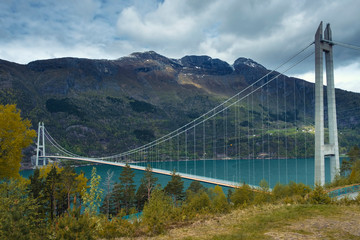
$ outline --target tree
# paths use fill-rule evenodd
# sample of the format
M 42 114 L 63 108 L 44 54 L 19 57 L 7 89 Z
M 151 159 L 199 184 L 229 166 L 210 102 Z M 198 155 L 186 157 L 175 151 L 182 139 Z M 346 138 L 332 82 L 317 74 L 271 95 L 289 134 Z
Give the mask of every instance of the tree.
M 83 201 L 86 206 L 84 211 L 90 215 L 94 215 L 97 211 L 98 207 L 100 206 L 102 193 L 102 189 L 99 188 L 100 181 L 101 179 L 100 175 L 96 175 L 96 169 L 97 168 L 93 167 L 91 176 L 89 192 L 85 192 L 83 196 Z
M 97 239 L 97 224 L 95 219 L 88 216 L 87 214 L 83 214 L 79 216 L 73 216 L 70 214 L 66 214 L 59 217 L 57 220 L 54 233 L 55 237 L 54 239 L 62 240 L 65 239 L 80 239 L 93 240 Z
M 360 183 L 360 161 L 358 160 L 354 162 L 351 168 L 351 173 L 349 177 L 349 183 L 352 184 L 356 183 Z
M 192 181 L 190 185 L 186 191 L 186 200 L 189 200 L 196 196 L 199 193 L 205 191 L 205 188 L 200 182 L 196 181 Z
M 233 193 L 233 189 L 231 188 L 230 188 L 229 187 L 227 195 L 227 199 L 230 204 L 231 201 L 231 197 Z
M 288 196 L 290 196 L 290 190 L 289 185 L 284 185 L 280 183 L 277 183 L 274 187 L 272 192 L 274 199 L 280 199 L 284 198 Z
M 358 160 L 360 157 L 360 148 L 356 145 L 354 146 L 353 146 L 350 150 L 347 155 L 348 155 L 350 162 L 354 162 Z
M 176 171 L 174 170 L 171 176 L 171 179 L 166 186 L 165 185 L 164 191 L 171 196 L 176 207 L 178 201 L 183 199 L 184 195 L 183 188 L 184 190 L 184 183 L 180 176 L 181 175 L 176 174 Z
M 119 176 L 120 183 L 116 184 L 114 188 L 114 200 L 117 206 L 116 205 L 117 214 L 120 210 L 120 208 L 124 207 L 125 209 L 126 214 L 129 214 L 130 208 L 134 207 L 135 200 L 135 196 L 136 186 L 134 185 L 134 181 L 133 179 L 135 175 L 134 171 L 132 170 L 128 164 L 127 163 L 120 174 L 120 178 Z
M 152 169 L 150 165 L 148 164 L 145 170 L 145 172 L 143 178 L 141 179 L 141 183 L 145 185 L 147 192 L 147 199 L 149 199 L 151 195 L 151 192 L 155 186 L 156 183 L 158 179 L 154 176 L 153 175 Z
M 106 215 L 108 219 L 112 218 L 110 216 L 112 212 L 111 197 L 113 187 L 113 183 L 112 178 L 114 174 L 114 172 L 109 169 L 107 172 L 107 176 L 104 183 L 105 187 L 106 194 L 101 207 L 100 208 L 100 212 Z
M 137 208 L 140 212 L 142 210 L 146 201 L 150 198 L 152 190 L 155 188 L 156 183 L 158 179 L 153 174 L 152 169 L 150 165 L 147 165 L 142 180 L 141 178 L 141 183 L 137 190 L 135 198 L 136 198 L 136 202 Z
M 33 198 L 29 192 L 26 181 L 22 179 L 16 180 L 12 179 L 8 181 L 0 181 L 0 239 L 19 239 L 17 240 L 26 239 L 44 239 L 47 237 L 39 235 L 47 229 L 46 223 L 44 219 L 39 217 L 38 212 L 39 204 L 36 199 Z
M 79 202 L 79 207 L 81 210 L 82 199 L 86 192 L 89 187 L 87 186 L 88 180 L 85 176 L 83 171 L 81 171 L 81 173 L 76 176 L 75 179 L 77 184 L 76 185 L 74 200 L 74 204 L 76 207 L 76 203 Z M 78 202 L 77 200 L 78 198 Z
M 212 209 L 212 203 L 206 191 L 202 190 L 201 189 L 198 193 L 194 193 L 191 191 L 187 190 L 187 194 L 189 192 L 192 192 L 187 197 L 185 206 L 184 207 L 185 212 L 188 218 L 192 218 L 199 214 L 209 213 Z
M 194 193 L 198 193 L 203 190 L 205 190 L 204 186 L 199 182 L 197 181 L 192 181 L 190 185 L 187 190 L 188 191 L 190 191 Z
M 61 173 L 60 177 L 64 186 L 66 191 L 67 201 L 67 206 L 68 212 L 70 209 L 70 202 L 71 194 L 73 194 L 76 188 L 76 174 L 73 169 L 72 169 L 69 167 L 65 167 L 65 168 Z
M 145 204 L 148 199 L 147 194 L 148 192 L 146 188 L 145 184 L 141 183 L 136 192 L 135 198 L 136 200 L 136 206 L 138 211 L 142 211 L 143 208 Z
M 249 185 L 245 184 L 243 184 L 243 185 L 235 190 L 231 197 L 231 201 L 233 202 L 235 206 L 239 206 L 241 205 L 248 204 L 252 201 L 253 197 L 253 191 L 251 191 L 251 187 Z
M 309 193 L 309 197 L 308 199 L 310 203 L 315 204 L 329 204 L 331 201 L 331 199 L 327 193 L 321 185 L 317 184 L 315 184 L 315 188 Z
M 262 203 L 270 201 L 271 195 L 269 193 L 269 186 L 266 180 L 264 179 L 262 179 L 259 184 L 260 187 L 260 191 L 255 194 L 255 196 L 254 200 L 255 204 L 262 204 Z
M 172 201 L 169 195 L 166 195 L 161 189 L 157 188 L 152 192 L 150 199 L 144 206 L 142 222 L 147 228 L 148 233 L 157 234 L 164 232 L 167 225 L 169 225 L 169 221 L 172 213 Z
M 39 168 L 36 168 L 33 173 L 34 174 L 29 176 L 30 182 L 29 188 L 30 192 L 30 193 L 34 199 L 36 199 L 40 197 L 41 193 L 42 192 L 44 187 L 44 183 L 43 178 L 40 177 L 40 172 Z
M 44 194 L 45 192 L 45 197 L 49 200 L 50 208 L 50 214 L 51 220 L 53 220 L 55 215 L 56 215 L 56 193 L 58 192 L 59 178 L 60 178 L 58 172 L 57 174 L 57 169 L 54 165 L 53 167 L 52 165 L 51 170 L 46 177 L 45 184 L 45 189 Z
M 23 120 L 20 115 L 20 110 L 16 110 L 16 105 L 0 105 L 0 178 L 12 178 L 10 177 L 19 178 L 20 176 L 19 171 L 20 167 L 20 163 L 22 159 L 22 149 L 28 146 L 32 143 L 33 139 L 36 135 L 36 133 L 34 130 L 30 130 L 31 124 L 27 119 Z
M 212 201 L 212 208 L 214 212 L 219 213 L 227 212 L 229 209 L 229 205 L 226 197 L 221 187 L 217 185 L 212 189 L 213 188 L 208 189 L 210 190 L 210 198 Z
M 360 148 L 356 145 L 350 149 L 350 150 L 347 155 L 348 155 L 349 159 L 343 159 L 341 166 L 340 172 L 342 176 L 346 176 L 347 174 L 351 173 L 352 169 L 352 167 L 356 161 L 358 161 L 360 158 Z

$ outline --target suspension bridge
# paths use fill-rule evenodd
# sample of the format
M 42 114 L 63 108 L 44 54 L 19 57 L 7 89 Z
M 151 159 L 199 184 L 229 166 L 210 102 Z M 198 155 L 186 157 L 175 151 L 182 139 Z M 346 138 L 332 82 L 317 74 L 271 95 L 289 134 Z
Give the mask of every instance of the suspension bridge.
M 315 35 L 315 40 L 304 47 L 278 67 L 253 82 L 233 96 L 189 123 L 149 143 L 119 154 L 102 157 L 86 157 L 75 154 L 65 149 L 50 135 L 43 123 L 39 123 L 36 156 L 36 166 L 45 165 L 50 160 L 71 160 L 105 164 L 123 167 L 128 163 L 132 169 L 144 170 L 148 164 L 152 167 L 152 171 L 160 174 L 171 175 L 174 169 L 183 178 L 230 187 L 235 187 L 245 183 L 256 186 L 263 178 L 272 185 L 278 182 L 286 183 L 290 181 L 301 182 L 308 184 L 320 183 L 325 184 L 326 178 L 332 180 L 340 169 L 333 66 L 333 46 L 337 45 L 359 50 L 356 46 L 333 41 L 330 25 L 326 25 L 324 33 L 321 22 Z M 315 54 L 315 86 L 309 94 L 309 83 L 295 78 L 288 78 L 283 75 Z M 325 59 L 327 86 L 327 109 L 324 109 L 323 60 L 325 54 Z M 326 176 L 325 157 L 329 156 L 330 176 Z M 310 98 L 308 94 L 316 96 Z M 327 112 L 326 118 L 323 112 Z

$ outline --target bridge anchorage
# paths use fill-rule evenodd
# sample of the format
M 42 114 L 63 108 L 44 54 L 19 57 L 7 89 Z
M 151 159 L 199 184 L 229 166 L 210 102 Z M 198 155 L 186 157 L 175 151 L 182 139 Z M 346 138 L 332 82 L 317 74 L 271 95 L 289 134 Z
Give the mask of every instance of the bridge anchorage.
M 171 175 L 173 168 L 184 178 L 231 187 L 239 186 L 240 181 L 255 185 L 267 176 L 270 184 L 271 171 L 278 172 L 278 183 L 281 175 L 285 175 L 288 183 L 288 171 L 293 170 L 288 165 L 288 156 L 293 157 L 293 167 L 297 178 L 298 171 L 297 141 L 296 134 L 303 134 L 305 153 L 299 156 L 306 160 L 302 171 L 307 171 L 306 149 L 307 135 L 310 131 L 306 123 L 306 116 L 305 112 L 306 99 L 305 82 L 303 82 L 303 99 L 296 99 L 301 96 L 294 94 L 293 105 L 287 108 L 286 103 L 290 99 L 287 95 L 286 88 L 293 87 L 293 92 L 300 91 L 295 79 L 288 79 L 287 84 L 283 74 L 313 54 L 309 54 L 280 73 L 276 71 L 310 47 L 315 43 L 315 128 L 314 169 L 308 171 L 314 174 L 314 183 L 325 185 L 325 156 L 330 156 L 331 181 L 339 170 L 339 155 L 334 80 L 333 57 L 332 47 L 336 44 L 342 45 L 332 41 L 332 35 L 329 23 L 323 33 L 321 22 L 315 35 L 315 41 L 299 52 L 276 69 L 271 71 L 219 105 L 192 121 L 168 134 L 149 143 L 126 152 L 110 156 L 97 158 L 83 157 L 72 153 L 63 148 L 50 136 L 43 123 L 39 123 L 36 154 L 36 166 L 44 165 L 52 159 L 62 159 L 91 162 L 123 167 L 128 162 L 133 169 L 144 170 L 147 162 L 157 163 L 152 166 L 155 173 Z M 329 140 L 325 144 L 324 121 L 323 68 L 324 54 L 326 67 Z M 297 118 L 296 100 L 301 101 L 304 106 L 302 131 L 296 123 Z M 288 129 L 295 133 L 294 140 L 289 141 L 289 145 L 295 145 L 293 152 L 295 156 L 288 155 Z M 286 119 L 290 108 L 294 108 L 295 124 L 291 125 Z M 256 163 L 262 170 L 262 179 L 255 175 Z M 220 180 L 217 174 L 221 170 L 224 174 L 224 178 Z M 268 87 L 271 83 L 276 91 L 271 92 Z M 263 161 L 269 158 L 267 170 Z M 45 152 L 45 139 L 50 143 Z M 261 115 L 261 123 L 253 120 Z M 170 167 L 162 167 L 164 162 L 168 162 Z M 259 99 L 254 108 L 253 102 L 255 98 Z M 179 165 L 183 167 L 183 172 L 179 171 Z M 256 156 L 254 148 L 260 152 Z M 270 146 L 277 142 L 278 147 Z M 272 176 L 273 185 L 277 184 Z M 188 164 L 188 159 L 194 162 Z M 205 168 L 207 163 L 211 168 Z M 270 126 L 276 128 L 271 131 Z M 252 124 L 254 129 L 249 129 Z M 280 147 L 280 143 L 286 145 Z M 307 176 L 307 172 L 302 173 Z M 311 147 L 311 156 L 313 151 Z

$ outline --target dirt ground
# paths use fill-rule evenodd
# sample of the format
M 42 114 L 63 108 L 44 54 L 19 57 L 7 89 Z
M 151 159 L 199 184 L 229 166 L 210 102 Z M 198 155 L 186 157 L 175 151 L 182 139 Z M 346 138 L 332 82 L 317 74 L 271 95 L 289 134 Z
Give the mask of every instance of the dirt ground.
M 294 240 L 307 239 L 305 240 L 326 239 L 335 239 L 339 240 L 344 239 L 360 239 L 360 212 L 358 211 L 356 212 L 347 210 L 342 213 L 344 214 L 328 217 L 324 217 L 322 216 L 309 218 L 296 222 L 291 223 L 287 226 L 279 230 L 275 231 L 270 231 L 264 234 L 270 236 L 276 240 L 290 240 L 290 239 Z

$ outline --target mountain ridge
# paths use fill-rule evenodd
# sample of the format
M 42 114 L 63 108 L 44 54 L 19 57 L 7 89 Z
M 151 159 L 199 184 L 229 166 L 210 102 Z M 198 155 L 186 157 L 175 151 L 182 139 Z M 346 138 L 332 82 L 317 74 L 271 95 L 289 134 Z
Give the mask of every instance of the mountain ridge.
M 89 155 L 100 155 L 106 153 L 117 153 L 138 146 L 177 128 L 208 111 L 223 101 L 249 86 L 270 71 L 260 64 L 248 58 L 240 57 L 231 65 L 224 61 L 206 56 L 187 55 L 179 59 L 171 59 L 152 51 L 133 53 L 127 56 L 112 60 L 77 58 L 60 58 L 34 61 L 27 64 L 19 64 L 0 59 L 0 104 L 16 103 L 21 110 L 23 116 L 30 119 L 35 127 L 38 121 L 43 121 L 54 137 L 77 153 Z M 268 111 L 269 116 L 274 116 L 269 121 L 274 122 L 284 117 L 291 120 L 291 110 L 297 110 L 298 124 L 304 119 L 312 119 L 314 114 L 314 99 L 313 92 L 315 84 L 282 75 L 281 79 L 269 83 L 266 89 L 266 95 L 254 94 L 255 111 Z M 336 89 L 337 105 L 340 109 L 350 109 L 360 105 L 360 94 Z M 359 120 L 356 118 L 340 119 L 338 127 L 359 130 Z M 283 116 L 276 113 L 274 100 L 276 96 L 286 100 L 287 104 L 279 106 Z M 346 148 L 359 138 L 355 136 L 341 147 Z M 264 100 L 270 103 L 269 109 L 260 105 Z M 305 112 L 299 110 L 305 105 L 311 108 Z M 269 80 L 278 74 L 274 72 L 269 75 Z M 263 79 L 256 87 L 268 80 Z M 295 92 L 296 102 L 292 96 Z M 302 100 L 302 94 L 307 97 Z

